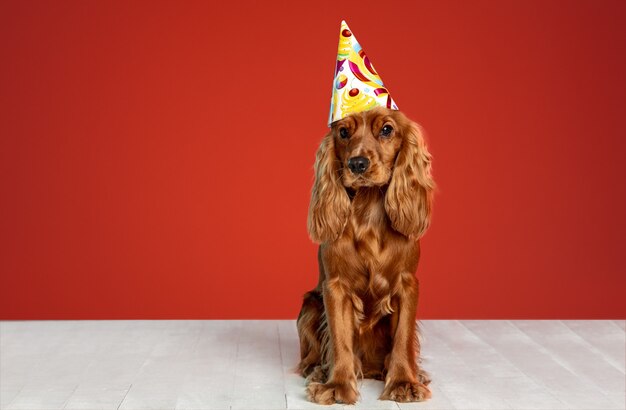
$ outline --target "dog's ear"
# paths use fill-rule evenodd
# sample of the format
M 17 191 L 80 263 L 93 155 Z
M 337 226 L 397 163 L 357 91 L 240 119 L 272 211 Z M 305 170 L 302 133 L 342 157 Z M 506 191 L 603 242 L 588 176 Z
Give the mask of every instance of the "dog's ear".
M 314 169 L 315 173 L 315 179 L 308 214 L 308 231 L 311 238 L 314 242 L 320 243 L 337 239 L 342 232 L 346 224 L 349 212 L 350 201 L 346 191 L 340 181 L 341 164 L 336 156 L 332 131 L 324 137 L 317 152 Z
M 407 121 L 402 130 L 403 141 L 396 159 L 391 180 L 385 198 L 385 208 L 394 229 L 408 237 L 411 236 L 417 239 L 424 234 L 430 223 L 431 208 L 435 184 L 431 174 L 431 156 L 427 149 L 420 127 L 415 122 Z

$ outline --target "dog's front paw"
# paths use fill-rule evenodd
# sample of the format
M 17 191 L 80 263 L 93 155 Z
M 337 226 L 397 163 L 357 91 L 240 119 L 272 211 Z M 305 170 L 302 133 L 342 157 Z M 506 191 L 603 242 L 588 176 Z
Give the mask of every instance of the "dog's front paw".
M 431 392 L 427 386 L 419 382 L 414 383 L 410 382 L 392 382 L 386 386 L 380 398 L 382 400 L 390 400 L 398 402 L 414 402 L 423 401 L 431 397 Z
M 311 382 L 306 389 L 308 399 L 313 403 L 328 405 L 336 403 L 352 404 L 356 403 L 358 396 L 356 389 L 349 383 L 326 383 L 324 384 L 315 382 Z

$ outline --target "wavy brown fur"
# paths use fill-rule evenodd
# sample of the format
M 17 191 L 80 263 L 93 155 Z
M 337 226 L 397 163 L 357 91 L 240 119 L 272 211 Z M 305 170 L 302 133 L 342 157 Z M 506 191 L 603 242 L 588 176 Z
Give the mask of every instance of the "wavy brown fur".
M 400 401 L 421 401 L 430 397 L 428 376 L 419 366 L 419 337 L 415 320 L 419 286 L 415 274 L 420 254 L 419 239 L 429 226 L 434 185 L 431 173 L 431 160 L 419 127 L 398 111 L 378 108 L 355 114 L 333 123 L 331 130 L 324 138 L 316 155 L 315 179 L 309 211 L 308 228 L 312 240 L 319 243 L 319 281 L 317 287 L 305 295 L 298 321 L 301 356 L 299 370 L 307 379 L 307 395 L 310 400 L 320 404 L 355 403 L 358 397 L 357 377 L 373 378 L 386 381 L 381 399 Z M 371 162 L 365 174 L 355 174 L 348 169 L 347 160 L 356 156 L 364 156 Z M 386 124 L 393 129 L 389 136 L 380 132 Z M 349 138 L 341 138 L 340 131 L 344 127 Z

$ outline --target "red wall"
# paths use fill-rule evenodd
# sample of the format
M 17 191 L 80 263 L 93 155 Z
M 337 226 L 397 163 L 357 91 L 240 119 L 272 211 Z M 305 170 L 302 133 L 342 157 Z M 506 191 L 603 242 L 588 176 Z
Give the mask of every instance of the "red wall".
M 210 2 L 3 1 L 0 5 L 0 173 L 2 192 L 0 207 L 0 319 L 99 318 L 295 318 L 302 294 L 316 284 L 316 249 L 306 236 L 306 219 L 315 149 L 325 132 L 340 19 L 346 18 L 403 111 L 426 127 L 438 186 L 433 226 L 422 243 L 420 318 L 625 318 L 626 142 L 624 111 L 626 96 L 626 1 L 525 1 L 409 2 L 405 5 L 343 1 L 266 3 Z

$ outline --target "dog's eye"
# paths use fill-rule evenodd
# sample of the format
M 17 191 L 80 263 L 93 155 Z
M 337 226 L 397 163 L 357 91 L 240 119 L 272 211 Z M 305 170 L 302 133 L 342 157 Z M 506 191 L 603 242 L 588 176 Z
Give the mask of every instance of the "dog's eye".
M 345 128 L 340 128 L 339 133 L 340 137 L 343 139 L 347 139 L 349 137 L 349 133 L 347 129 Z
M 381 130 L 380 135 L 384 137 L 386 137 L 390 136 L 393 130 L 393 128 L 389 125 L 385 125 Z

